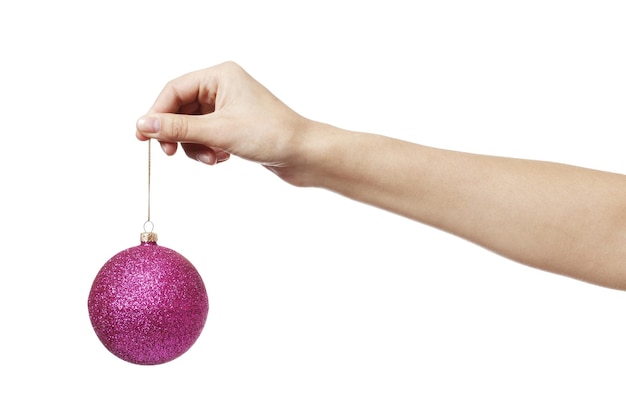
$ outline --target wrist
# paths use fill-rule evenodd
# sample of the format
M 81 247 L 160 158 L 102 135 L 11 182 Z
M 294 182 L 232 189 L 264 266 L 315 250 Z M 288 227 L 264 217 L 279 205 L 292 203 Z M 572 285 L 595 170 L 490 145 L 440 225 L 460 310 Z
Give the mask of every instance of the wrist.
M 294 140 L 296 150 L 294 158 L 292 177 L 286 180 L 294 185 L 302 187 L 318 187 L 325 188 L 330 177 L 336 175 L 334 171 L 338 169 L 338 158 L 341 158 L 343 144 L 342 136 L 351 132 L 326 124 L 308 119 L 303 119 Z

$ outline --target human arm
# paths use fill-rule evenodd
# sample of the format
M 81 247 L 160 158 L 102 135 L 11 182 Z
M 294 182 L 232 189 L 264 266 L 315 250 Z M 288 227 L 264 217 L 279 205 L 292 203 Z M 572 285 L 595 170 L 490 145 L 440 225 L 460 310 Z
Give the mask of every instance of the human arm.
M 169 83 L 146 116 L 139 120 L 137 138 L 144 140 L 151 136 L 161 141 L 166 153 L 173 154 L 179 142 L 190 157 L 213 164 L 227 159 L 232 154 L 260 163 L 293 185 L 320 187 L 451 233 L 513 260 L 538 268 L 612 288 L 626 289 L 626 176 L 555 163 L 472 154 L 429 147 L 380 135 L 345 130 L 304 118 L 290 109 L 235 64 L 226 64 L 189 74 Z
M 336 132 L 336 128 L 324 127 L 332 141 L 320 174 L 314 176 L 317 185 L 357 200 L 407 217 L 466 239 L 503 256 L 530 266 L 612 288 L 626 289 L 626 176 L 556 163 L 472 154 L 427 147 L 382 136 L 347 132 Z

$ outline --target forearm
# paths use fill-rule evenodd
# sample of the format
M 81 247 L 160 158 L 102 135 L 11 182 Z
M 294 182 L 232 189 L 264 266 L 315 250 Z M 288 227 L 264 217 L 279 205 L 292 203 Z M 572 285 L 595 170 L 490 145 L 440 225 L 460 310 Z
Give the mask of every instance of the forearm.
M 553 163 L 478 155 L 431 148 L 382 136 L 346 131 L 327 126 L 318 126 L 317 135 L 325 135 L 326 150 L 317 164 L 311 185 L 326 188 L 353 199 L 393 212 L 464 238 L 506 257 L 531 266 L 609 287 L 626 288 L 626 176 Z

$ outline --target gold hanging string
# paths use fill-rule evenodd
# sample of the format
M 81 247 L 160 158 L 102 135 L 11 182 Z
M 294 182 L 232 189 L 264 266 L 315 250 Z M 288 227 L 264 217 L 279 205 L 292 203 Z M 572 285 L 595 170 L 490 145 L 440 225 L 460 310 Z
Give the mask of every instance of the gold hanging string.
M 147 219 L 143 226 L 144 231 L 141 235 L 141 242 L 156 242 L 157 238 L 156 233 L 153 233 L 154 226 L 151 220 L 151 145 L 152 139 L 148 139 L 148 164 L 147 187 Z
M 151 145 L 152 139 L 148 139 L 148 164 L 147 187 L 147 199 L 148 197 L 147 206 L 147 222 L 151 222 L 151 214 L 150 210 L 151 206 Z

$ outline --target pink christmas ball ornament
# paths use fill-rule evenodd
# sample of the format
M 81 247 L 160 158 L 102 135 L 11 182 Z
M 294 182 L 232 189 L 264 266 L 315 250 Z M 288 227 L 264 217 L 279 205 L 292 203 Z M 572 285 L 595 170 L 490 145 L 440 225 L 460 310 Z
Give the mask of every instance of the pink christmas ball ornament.
M 188 351 L 201 334 L 207 318 L 209 309 L 207 293 L 201 277 L 195 267 L 184 257 L 174 250 L 156 244 L 156 233 L 141 234 L 141 243 L 116 254 L 100 269 L 92 285 L 88 300 L 89 316 L 95 332 L 102 343 L 111 353 L 130 363 L 145 365 L 161 364 L 173 360 Z

